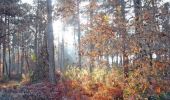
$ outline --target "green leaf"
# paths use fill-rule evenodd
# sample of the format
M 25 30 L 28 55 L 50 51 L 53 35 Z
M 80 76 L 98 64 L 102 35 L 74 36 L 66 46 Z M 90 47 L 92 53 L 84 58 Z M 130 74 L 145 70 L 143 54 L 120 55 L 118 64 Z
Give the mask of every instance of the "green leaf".
M 35 63 L 36 59 L 36 55 L 34 53 L 31 55 L 31 58 Z

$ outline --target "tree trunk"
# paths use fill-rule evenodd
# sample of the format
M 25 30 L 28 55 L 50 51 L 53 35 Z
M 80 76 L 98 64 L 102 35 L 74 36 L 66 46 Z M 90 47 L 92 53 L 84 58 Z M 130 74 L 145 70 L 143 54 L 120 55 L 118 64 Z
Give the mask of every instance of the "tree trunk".
M 6 56 L 6 42 L 7 44 L 6 40 L 6 36 L 2 37 L 4 38 L 3 41 L 4 39 L 3 44 L 3 74 L 7 76 L 8 76 L 8 67 L 7 69 L 8 65 L 7 67 Z M 6 28 L 3 27 L 3 34 L 6 34 Z M 7 23 L 6 14 L 5 17 L 5 26 Z
M 79 8 L 80 0 L 77 0 L 77 12 L 78 26 L 78 65 L 81 69 L 81 50 L 80 52 L 81 46 L 80 39 L 81 35 L 80 26 L 80 21 L 79 12 L 80 14 Z
M 11 76 L 11 52 L 10 41 L 11 43 L 10 39 L 10 35 L 8 35 L 8 55 L 9 53 L 8 57 L 9 55 L 8 60 L 9 60 L 8 64 L 9 62 L 8 69 L 9 79 Z M 8 15 L 8 34 L 10 34 L 10 32 L 9 19 L 10 17 Z
M 61 71 L 64 71 L 64 62 L 65 64 L 64 51 L 65 51 L 64 48 L 64 34 L 62 34 L 62 40 L 60 52 L 61 54 L 60 55 L 61 57 L 60 62 L 61 62 L 60 67 Z M 65 32 L 65 24 L 63 28 L 64 28 L 63 32 L 64 31 Z
M 53 42 L 54 38 L 53 33 L 52 18 L 52 4 L 51 0 L 47 0 L 47 8 L 48 18 L 48 22 L 47 26 L 48 24 L 47 29 L 47 43 L 48 57 L 49 72 L 49 78 L 51 83 L 56 83 L 55 74 L 55 68 L 54 53 L 54 40 Z

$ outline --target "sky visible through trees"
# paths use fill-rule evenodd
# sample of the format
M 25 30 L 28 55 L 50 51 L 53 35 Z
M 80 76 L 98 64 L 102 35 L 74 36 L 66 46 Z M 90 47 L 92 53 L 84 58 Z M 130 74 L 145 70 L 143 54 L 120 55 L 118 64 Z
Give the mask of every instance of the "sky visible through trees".
M 76 52 L 74 48 L 74 42 L 75 42 L 74 38 L 78 39 L 76 38 L 78 37 L 74 37 L 74 28 L 71 26 L 66 29 L 68 30 L 64 32 L 63 29 L 63 24 L 61 20 L 58 20 L 56 21 L 53 22 L 54 34 L 54 38 L 55 38 L 54 42 L 56 46 L 58 43 L 58 34 L 59 36 L 60 37 L 62 37 L 62 33 L 63 35 L 64 33 L 63 37 L 64 36 L 66 44 L 67 44 L 69 51 L 67 51 L 73 58 Z M 127 18 L 131 18 L 130 17 L 134 16 L 133 9 L 134 8 L 131 8 L 126 16 Z M 33 0 L 22 0 L 23 3 L 26 3 L 33 4 Z M 86 23 L 87 22 L 86 18 L 85 18 L 81 15 L 80 14 L 81 20 L 82 23 Z M 161 5 L 167 2 L 170 2 L 169 0 L 163 0 L 159 2 L 159 5 Z M 89 3 L 87 2 L 83 3 L 80 5 L 83 7 Z M 154 59 L 156 55 L 154 53 L 153 55 Z M 53 2 L 53 3 L 58 1 L 52 0 Z M 63 40 L 60 38 L 60 42 L 61 41 Z M 114 58 L 115 60 L 117 59 L 115 58 Z M 111 63 L 111 58 L 110 61 Z

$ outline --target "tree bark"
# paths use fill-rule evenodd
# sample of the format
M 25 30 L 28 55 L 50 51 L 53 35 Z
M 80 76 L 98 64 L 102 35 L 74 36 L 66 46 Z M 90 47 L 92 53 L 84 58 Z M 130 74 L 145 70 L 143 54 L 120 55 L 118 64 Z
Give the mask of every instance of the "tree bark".
M 79 10 L 79 6 L 80 0 L 77 0 L 77 11 L 78 25 L 78 65 L 81 69 L 81 50 L 80 52 L 81 46 L 80 39 L 81 35 L 80 26 L 80 19 L 79 15 L 80 11 Z
M 55 68 L 54 53 L 54 40 L 53 42 L 54 38 L 53 33 L 52 18 L 52 1 L 51 0 L 47 0 L 47 9 L 48 17 L 47 32 L 47 43 L 48 57 L 49 72 L 49 78 L 51 83 L 56 83 L 55 74 Z

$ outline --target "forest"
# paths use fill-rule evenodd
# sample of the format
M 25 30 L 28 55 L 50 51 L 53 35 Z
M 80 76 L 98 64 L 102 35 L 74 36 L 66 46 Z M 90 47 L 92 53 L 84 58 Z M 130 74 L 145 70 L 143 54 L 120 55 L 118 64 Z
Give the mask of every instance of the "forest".
M 170 100 L 170 0 L 0 0 L 0 100 Z

